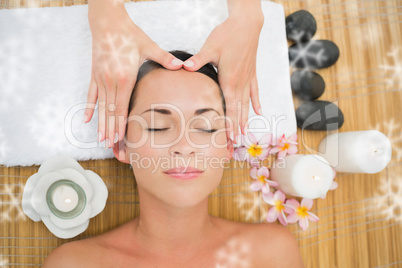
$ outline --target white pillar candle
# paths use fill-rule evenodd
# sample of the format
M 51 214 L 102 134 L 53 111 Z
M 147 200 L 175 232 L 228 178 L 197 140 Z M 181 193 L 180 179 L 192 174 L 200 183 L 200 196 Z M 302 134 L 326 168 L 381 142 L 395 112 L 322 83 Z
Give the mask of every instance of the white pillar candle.
M 306 155 L 297 154 L 293 155 L 289 155 L 282 159 L 278 158 L 273 164 L 270 171 L 271 179 L 279 183 L 278 188 L 286 194 L 304 198 L 315 199 L 325 195 L 330 188 L 334 177 L 334 173 L 328 161 L 318 155 Z
M 364 131 L 356 131 L 330 134 L 322 140 L 319 146 L 319 155 L 324 157 L 336 171 L 340 172 L 359 173 L 377 173 L 384 169 L 391 159 L 392 152 L 391 143 L 387 137 L 382 133 L 376 130 L 368 130 Z
M 71 211 L 77 206 L 79 198 L 77 192 L 71 187 L 67 185 L 60 185 L 55 188 L 52 193 L 52 200 L 54 204 L 57 209 L 63 212 L 67 212 Z

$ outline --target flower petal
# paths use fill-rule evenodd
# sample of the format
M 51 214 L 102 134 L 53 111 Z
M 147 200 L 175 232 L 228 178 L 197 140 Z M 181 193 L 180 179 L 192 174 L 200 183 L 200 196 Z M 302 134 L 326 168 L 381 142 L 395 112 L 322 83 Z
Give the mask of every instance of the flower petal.
M 51 212 L 47 204 L 47 192 L 51 185 L 56 182 L 56 181 L 65 179 L 65 178 L 60 172 L 54 171 L 56 172 L 52 172 L 45 174 L 39 178 L 35 186 L 32 191 L 31 202 L 31 204 L 33 208 L 39 215 L 43 216 L 47 216 L 51 214 Z
M 247 140 L 248 144 L 251 144 L 249 145 L 253 144 L 257 145 L 258 143 L 258 142 L 254 134 L 250 132 L 248 132 Z
M 262 152 L 256 157 L 261 161 L 265 160 L 268 157 L 270 150 L 269 148 L 264 148 L 263 147 Z
M 261 188 L 263 184 L 259 181 L 253 181 L 253 182 L 250 187 L 251 190 L 253 191 L 257 191 L 261 190 Z
M 289 141 L 296 142 L 297 140 L 297 133 L 295 133 L 291 135 L 286 139 Z
M 46 217 L 41 217 L 43 222 L 49 230 L 51 232 L 55 235 L 60 238 L 66 239 L 74 237 L 82 233 L 88 228 L 89 224 L 89 220 L 87 221 L 83 224 L 79 226 L 73 227 L 75 228 L 66 229 L 62 229 L 53 224 L 53 222 L 49 219 L 51 218 L 44 216 Z
M 263 184 L 261 188 L 263 194 L 268 194 L 270 191 L 269 185 L 265 184 Z
M 313 204 L 313 200 L 311 200 L 313 199 L 303 198 L 301 202 L 301 206 L 304 207 L 305 207 L 309 210 L 310 210 Z
M 287 218 L 288 223 L 293 223 L 297 222 L 300 218 L 300 216 L 296 213 L 292 213 L 288 215 Z
M 287 204 L 283 204 L 285 208 L 284 209 L 285 212 L 289 214 L 295 213 L 295 209 L 291 206 L 290 206 Z
M 244 161 L 248 159 L 248 152 L 247 148 L 243 147 L 240 147 L 235 149 L 233 154 L 233 158 L 238 161 Z
M 251 168 L 250 173 L 250 177 L 254 179 L 257 179 L 258 173 L 257 174 L 258 169 L 256 167 L 252 167 L 254 168 Z
M 283 225 L 285 226 L 288 225 L 288 222 L 285 215 L 283 211 L 282 210 L 280 214 L 279 212 L 278 218 L 279 222 Z
M 338 183 L 336 181 L 332 181 L 332 183 L 330 187 L 330 190 L 334 190 L 338 187 Z
M 299 151 L 298 150 L 297 146 L 294 145 L 290 145 L 288 149 L 287 150 L 287 154 L 295 154 Z
M 305 218 L 301 218 L 299 221 L 299 226 L 304 230 L 306 230 L 307 229 L 309 225 L 309 222 L 306 216 Z
M 108 190 L 105 184 L 100 176 L 91 170 L 85 170 L 87 176 L 86 176 L 88 181 L 91 185 L 93 192 L 93 196 L 91 202 L 91 208 L 92 206 L 90 217 L 91 218 L 99 214 L 105 208 L 108 195 Z
M 269 171 L 267 167 L 263 166 L 257 170 L 259 171 L 257 172 L 258 176 L 264 176 L 266 178 L 270 177 L 269 176 Z
M 276 182 L 271 180 L 267 180 L 266 178 L 266 182 L 267 182 L 269 186 L 276 187 L 278 187 L 280 185 Z
M 300 207 L 300 203 L 295 199 L 288 199 L 286 202 L 286 204 L 290 206 L 294 209 L 296 210 L 296 209 Z
M 271 207 L 268 212 L 267 215 L 267 221 L 269 222 L 273 222 L 277 220 L 279 212 L 277 211 L 275 207 Z
M 286 156 L 287 150 L 286 148 L 285 150 L 281 150 L 278 154 L 277 157 L 280 158 L 284 158 Z
M 36 173 L 31 176 L 28 179 L 24 188 L 23 193 L 23 198 L 21 204 L 24 213 L 31 219 L 36 222 L 41 221 L 41 217 L 40 216 L 35 210 L 32 205 L 31 200 L 34 187 L 39 179 L 39 177 L 38 173 Z
M 270 154 L 274 154 L 282 150 L 281 149 L 280 147 L 275 147 L 273 148 L 269 151 Z
M 272 138 L 272 133 L 267 133 L 262 136 L 258 142 L 258 144 L 262 146 L 263 147 L 267 147 L 271 144 Z
M 84 168 L 74 159 L 70 157 L 66 156 L 56 156 L 49 159 L 42 163 L 38 170 L 39 175 L 41 176 L 50 172 L 57 171 L 64 168 L 72 168 L 84 175 Z
M 275 205 L 274 200 L 274 194 L 272 192 L 268 192 L 270 193 L 264 194 L 262 196 L 263 200 L 267 203 L 271 205 Z
M 58 217 L 53 214 L 50 214 L 50 219 L 52 223 L 56 226 L 61 229 L 68 229 L 76 227 L 83 224 L 89 220 L 92 208 L 90 204 L 87 204 L 83 211 L 77 216 L 71 219 L 63 219 Z
M 314 214 L 310 212 L 306 212 L 308 213 L 308 219 L 314 222 L 317 222 L 319 220 L 318 216 L 317 216 Z
M 249 157 L 249 159 L 247 160 L 252 166 L 257 167 L 259 166 L 259 162 L 258 158 L 253 157 Z
M 277 201 L 281 201 L 284 202 L 285 200 L 285 195 L 281 190 L 277 190 L 274 195 L 274 199 Z

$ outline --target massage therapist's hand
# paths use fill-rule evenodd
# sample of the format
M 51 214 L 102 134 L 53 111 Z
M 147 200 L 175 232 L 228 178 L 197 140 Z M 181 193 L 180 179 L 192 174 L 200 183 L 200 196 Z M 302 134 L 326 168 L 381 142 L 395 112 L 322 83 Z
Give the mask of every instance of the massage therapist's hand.
M 228 120 L 226 124 L 228 139 L 232 135 L 228 132 L 234 131 L 234 138 L 239 134 L 238 129 L 238 120 L 240 124 L 243 134 L 248 118 L 250 96 L 254 112 L 261 115 L 260 109 L 261 107 L 258 95 L 258 87 L 256 75 L 256 59 L 259 37 L 264 21 L 260 0 L 250 0 L 244 1 L 228 0 L 229 14 L 228 18 L 214 29 L 209 36 L 199 53 L 184 62 L 184 68 L 188 70 L 195 71 L 207 63 L 210 62 L 216 66 L 218 70 L 218 76 L 221 87 L 225 97 Z
M 106 0 L 89 0 L 88 18 L 92 36 L 92 63 L 91 78 L 87 98 L 87 104 L 84 117 L 84 122 L 90 121 L 93 115 L 95 106 L 98 100 L 99 122 L 98 120 L 99 141 L 105 140 L 105 148 L 113 147 L 115 142 L 123 140 L 127 121 L 129 101 L 136 81 L 138 70 L 144 61 L 149 59 L 159 63 L 168 69 L 174 70 L 182 68 L 182 62 L 171 54 L 163 50 L 144 33 L 130 18 L 122 2 Z

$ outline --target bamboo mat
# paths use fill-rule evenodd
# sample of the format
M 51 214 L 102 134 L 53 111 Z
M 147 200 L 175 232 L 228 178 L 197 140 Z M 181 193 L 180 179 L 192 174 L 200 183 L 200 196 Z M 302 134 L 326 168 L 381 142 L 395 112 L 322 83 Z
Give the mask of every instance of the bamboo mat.
M 305 9 L 311 12 L 317 20 L 318 30 L 314 39 L 330 39 L 339 46 L 341 55 L 337 63 L 328 69 L 318 71 L 326 82 L 326 91 L 320 99 L 335 102 L 345 114 L 345 122 L 340 131 L 376 129 L 387 135 L 393 146 L 392 160 L 386 169 L 375 175 L 338 173 L 336 180 L 340 185 L 337 190 L 329 192 L 326 199 L 315 200 L 312 210 L 320 219 L 317 223 L 311 223 L 308 231 L 302 231 L 295 223 L 287 227 L 297 238 L 306 267 L 402 267 L 402 112 L 401 74 L 402 62 L 402 0 L 307 0 L 275 1 L 283 4 L 287 15 L 300 9 Z M 133 183 L 133 173 L 129 166 L 112 159 L 112 160 L 79 162 L 84 168 L 93 170 L 103 178 L 109 190 L 109 197 L 104 211 L 90 221 L 90 225 L 86 232 L 75 238 L 67 240 L 59 239 L 50 233 L 42 223 L 35 223 L 24 216 L 20 207 L 23 187 L 29 176 L 37 172 L 38 166 L 18 168 L 6 168 L 0 165 L 0 266 L 11 267 L 24 267 L 39 266 L 53 249 L 66 242 L 101 234 L 130 220 L 138 214 L 138 196 Z M 264 221 L 267 208 L 256 193 L 249 191 L 248 167 L 232 161 L 225 171 L 221 184 L 209 197 L 210 214 L 237 221 L 258 222 Z M 0 8 L 66 6 L 86 3 L 86 1 L 68 1 L 0 0 Z M 305 154 L 316 151 L 321 139 L 328 134 L 323 131 L 299 131 L 299 152 Z M 295 98 L 295 108 L 301 103 Z

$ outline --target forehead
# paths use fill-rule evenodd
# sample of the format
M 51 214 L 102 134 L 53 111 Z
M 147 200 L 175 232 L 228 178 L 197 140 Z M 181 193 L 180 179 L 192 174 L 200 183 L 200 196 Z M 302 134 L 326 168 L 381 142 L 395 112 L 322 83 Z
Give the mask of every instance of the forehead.
M 174 71 L 163 69 L 158 69 L 149 73 L 138 83 L 136 104 L 133 111 L 135 114 L 139 114 L 148 109 L 153 105 L 162 104 L 168 104 L 168 106 L 179 108 L 184 113 L 194 113 L 194 111 L 201 108 L 210 107 L 215 109 L 223 115 L 223 110 L 221 97 L 218 85 L 210 78 L 204 74 L 196 72 L 192 72 L 182 69 Z

